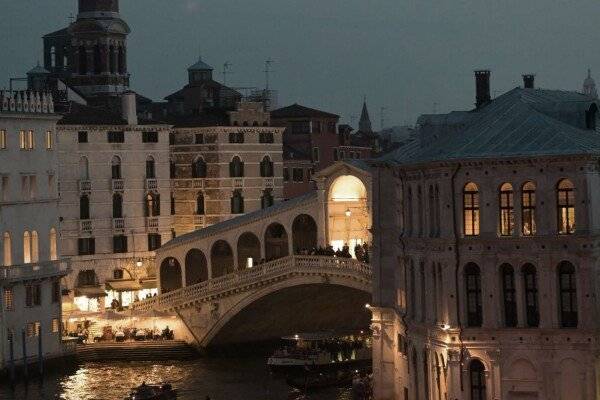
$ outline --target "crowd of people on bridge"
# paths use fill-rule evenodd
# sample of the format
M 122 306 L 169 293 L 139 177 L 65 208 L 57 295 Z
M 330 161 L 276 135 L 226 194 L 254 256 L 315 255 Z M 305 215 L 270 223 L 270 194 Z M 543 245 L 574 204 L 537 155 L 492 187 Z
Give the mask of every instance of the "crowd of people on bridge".
M 348 244 L 344 244 L 343 248 L 334 249 L 333 246 L 329 245 L 325 247 L 314 247 L 311 249 L 297 249 L 295 254 L 302 255 L 308 255 L 325 256 L 343 258 L 353 258 Z M 362 244 L 357 244 L 354 248 L 354 255 L 357 260 L 364 263 L 370 263 L 370 247 L 367 242 Z

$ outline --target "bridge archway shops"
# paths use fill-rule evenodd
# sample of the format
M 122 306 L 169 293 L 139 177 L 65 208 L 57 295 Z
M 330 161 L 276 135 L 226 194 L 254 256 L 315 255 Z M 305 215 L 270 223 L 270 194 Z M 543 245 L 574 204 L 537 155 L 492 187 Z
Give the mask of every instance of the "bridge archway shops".
M 304 250 L 309 251 L 318 246 L 318 228 L 314 218 L 307 214 L 299 214 L 294 220 L 292 227 L 293 246 L 294 254 L 299 254 Z
M 284 226 L 277 222 L 276 222 L 269 225 L 266 230 L 264 235 L 265 257 L 266 261 L 269 261 L 284 257 L 289 255 L 289 247 L 288 234 Z
M 261 243 L 257 236 L 251 232 L 245 232 L 238 238 L 237 245 L 237 253 L 238 261 L 237 268 L 240 270 L 251 268 L 262 260 L 261 251 Z
M 188 251 L 185 258 L 185 286 L 190 286 L 208 280 L 208 263 L 206 257 L 202 251 L 194 248 Z
M 161 262 L 160 269 L 160 277 L 161 293 L 165 293 L 176 290 L 182 287 L 182 273 L 181 266 L 178 260 L 172 257 L 168 257 Z

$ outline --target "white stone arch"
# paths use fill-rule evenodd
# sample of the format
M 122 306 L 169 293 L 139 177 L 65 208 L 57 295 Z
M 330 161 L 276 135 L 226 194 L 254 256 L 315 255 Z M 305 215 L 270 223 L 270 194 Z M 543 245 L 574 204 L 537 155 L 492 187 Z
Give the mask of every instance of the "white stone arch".
M 236 302 L 234 306 L 227 310 L 220 318 L 217 322 L 213 324 L 203 338 L 198 338 L 200 347 L 207 347 L 213 339 L 226 324 L 240 312 L 254 302 L 270 294 L 283 289 L 295 286 L 313 284 L 323 284 L 323 277 L 317 274 L 306 276 L 299 276 L 289 279 L 284 280 L 275 284 L 269 285 L 258 291 L 249 293 L 246 297 Z M 342 286 L 370 293 L 370 283 L 366 282 L 350 277 L 330 277 L 328 284 Z

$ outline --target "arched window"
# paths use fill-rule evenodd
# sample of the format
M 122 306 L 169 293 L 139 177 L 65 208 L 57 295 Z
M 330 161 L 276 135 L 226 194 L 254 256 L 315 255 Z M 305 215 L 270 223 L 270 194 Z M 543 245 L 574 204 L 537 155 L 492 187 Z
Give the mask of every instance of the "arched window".
M 25 231 L 23 235 L 23 263 L 26 264 L 31 263 L 31 235 L 29 231 Z
M 234 214 L 243 214 L 244 212 L 244 199 L 240 190 L 235 190 L 233 193 L 231 200 L 231 213 Z
M 115 74 L 116 70 L 116 54 L 114 45 L 109 46 L 109 70 L 111 74 Z
M 470 389 L 471 395 L 470 400 L 487 400 L 486 392 L 485 371 L 484 365 L 478 360 L 473 360 L 470 364 L 469 368 L 470 384 Z
M 114 194 L 113 195 L 113 218 L 123 218 L 123 199 L 121 194 L 117 193 L 116 193 Z
M 558 234 L 573 234 L 575 231 L 575 188 L 572 182 L 567 179 L 562 179 L 557 186 L 557 204 L 558 226 Z
M 272 193 L 272 189 L 265 189 L 261 198 L 261 208 L 264 209 L 272 206 L 274 202 L 274 201 Z
M 464 274 L 465 276 L 466 301 L 467 315 L 467 326 L 472 327 L 481 327 L 482 323 L 482 301 L 481 278 L 479 267 L 473 263 L 469 263 L 465 268 Z
M 435 199 L 433 187 L 431 184 L 429 187 L 428 195 L 429 207 L 428 221 L 429 219 L 429 237 L 435 237 L 435 213 L 436 215 L 435 206 Z
M 204 215 L 205 213 L 205 199 L 203 194 L 202 193 L 198 193 L 196 200 L 196 214 L 199 215 Z
M 160 195 L 153 193 L 147 193 L 145 200 L 145 217 L 153 217 L 160 216 Z
M 51 228 L 50 231 L 49 238 L 49 242 L 50 260 L 55 261 L 53 260 L 58 260 L 57 238 L 57 234 L 55 228 Z
M 6 266 L 11 266 L 12 264 L 12 247 L 11 236 L 9 232 L 5 232 L 3 235 L 3 265 Z
M 480 219 L 479 198 L 479 194 L 477 185 L 471 182 L 466 184 L 463 191 L 463 214 L 464 232 L 465 236 L 475 236 L 479 235 L 480 229 Z
M 154 179 L 156 178 L 155 169 L 155 161 L 153 157 L 152 156 L 148 156 L 146 160 L 146 179 Z
M 417 188 L 417 197 L 418 219 L 418 236 L 421 237 L 423 236 L 425 230 L 424 225 L 424 206 L 423 201 L 422 190 L 420 185 L 418 185 Z
M 207 174 L 207 167 L 205 162 L 203 158 L 199 157 L 198 157 L 193 161 L 192 166 L 192 178 L 206 178 Z
M 528 327 L 539 327 L 539 315 L 538 294 L 536 268 L 530 264 L 525 264 L 522 269 L 522 271 L 524 282 L 526 317 L 526 323 Z
M 261 177 L 273 177 L 274 175 L 273 167 L 273 163 L 268 156 L 265 156 L 262 160 L 260 164 L 260 171 Z
M 244 164 L 238 156 L 235 156 L 232 160 L 229 165 L 230 173 L 230 177 L 243 177 L 244 175 Z
M 81 157 L 79 163 L 80 179 L 83 180 L 89 180 L 89 163 L 87 157 Z
M 413 228 L 413 205 L 412 192 L 412 188 L 409 186 L 407 189 L 407 199 L 405 212 L 406 222 L 406 228 L 407 236 L 412 236 Z
M 111 169 L 112 179 L 122 179 L 121 166 L 121 160 L 118 156 L 114 156 L 112 159 L 111 164 Z
M 125 51 L 123 47 L 119 45 L 118 52 L 118 70 L 119 74 L 123 74 L 126 72 L 126 68 Z
M 500 189 L 499 197 L 499 201 L 500 231 L 500 236 L 512 236 L 514 232 L 514 199 L 513 188 L 510 183 L 503 183 Z
M 577 327 L 578 323 L 577 298 L 576 281 L 575 267 L 569 262 L 564 261 L 559 264 L 558 271 L 559 301 L 560 305 L 560 323 L 562 328 L 573 328 Z
M 31 234 L 31 262 L 34 263 L 39 261 L 39 239 L 37 231 L 32 231 Z
M 83 220 L 89 220 L 90 218 L 90 204 L 88 195 L 83 194 L 80 198 L 80 219 Z
M 88 70 L 87 61 L 87 52 L 85 46 L 84 47 L 83 45 L 79 47 L 78 57 L 79 55 L 79 72 L 82 76 L 83 75 L 87 74 Z
M 54 68 L 55 66 L 56 68 L 56 50 L 55 46 L 52 46 L 50 49 L 50 66 Z
M 517 327 L 517 316 L 516 295 L 514 275 L 514 270 L 512 266 L 508 264 L 502 264 L 501 269 L 503 297 L 504 325 L 507 327 Z
M 524 236 L 531 236 L 536 234 L 536 217 L 535 213 L 536 205 L 536 185 L 532 182 L 526 182 L 522 188 L 521 206 L 522 222 L 522 232 Z
M 94 74 L 97 75 L 101 74 L 102 70 L 102 62 L 101 49 L 99 44 L 94 45 Z

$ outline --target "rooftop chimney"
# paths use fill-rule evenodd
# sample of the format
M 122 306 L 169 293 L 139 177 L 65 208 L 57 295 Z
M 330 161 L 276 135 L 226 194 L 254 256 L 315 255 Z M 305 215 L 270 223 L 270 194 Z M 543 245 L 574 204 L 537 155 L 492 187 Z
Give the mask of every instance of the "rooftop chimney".
M 487 104 L 491 101 L 490 90 L 490 70 L 475 70 L 476 88 L 476 108 L 479 108 Z
M 127 121 L 128 125 L 138 125 L 136 102 L 136 95 L 133 91 L 128 91 L 123 93 L 121 97 L 122 113 L 122 118 Z
M 524 74 L 523 76 L 522 74 L 524 87 L 526 89 L 534 89 L 534 85 L 535 75 L 533 74 Z

